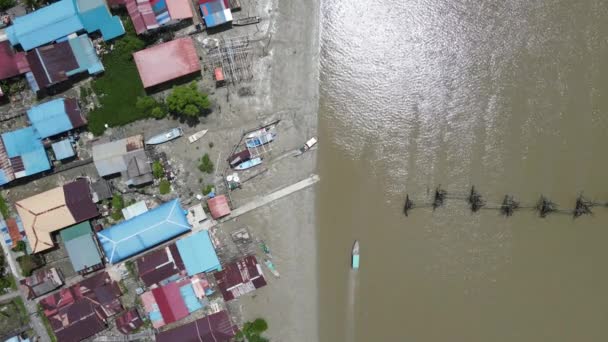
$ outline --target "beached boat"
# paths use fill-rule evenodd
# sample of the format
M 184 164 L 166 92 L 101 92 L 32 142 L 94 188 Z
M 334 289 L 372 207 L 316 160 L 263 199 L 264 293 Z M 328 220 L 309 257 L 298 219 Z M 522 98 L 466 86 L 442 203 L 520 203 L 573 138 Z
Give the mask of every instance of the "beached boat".
M 179 137 L 183 135 L 183 130 L 179 127 L 170 130 L 166 132 L 161 133 L 157 135 L 153 136 L 147 140 L 146 140 L 145 144 L 149 145 L 153 145 L 160 144 L 170 141 Z
M 268 259 L 264 259 L 264 262 L 265 264 L 273 275 L 278 278 L 280 277 L 280 275 L 278 271 L 276 269 L 273 263 Z
M 271 142 L 274 140 L 275 134 L 270 132 L 266 132 L 258 136 L 250 138 L 248 138 L 246 142 L 246 146 L 249 148 L 253 148 L 261 146 Z
M 263 252 L 264 252 L 266 256 L 272 259 L 273 257 L 269 248 L 265 243 L 263 240 L 260 243 L 260 247 Z
M 261 157 L 257 157 L 252 159 L 251 159 L 237 165 L 234 169 L 240 171 L 248 169 L 256 166 L 261 164 L 263 162 L 262 161 Z
M 241 18 L 233 20 L 232 25 L 235 26 L 244 26 L 249 25 L 256 24 L 260 22 L 260 17 L 256 16 L 251 17 Z
M 359 243 L 356 239 L 352 249 L 351 256 L 352 262 L 351 260 L 351 265 L 352 269 L 357 270 L 359 269 Z
M 205 135 L 208 131 L 207 129 L 203 130 L 202 130 L 188 137 L 189 142 L 192 143 L 196 142 L 197 141 Z
M 307 151 L 315 145 L 316 145 L 318 141 L 316 137 L 313 137 L 310 139 L 299 149 L 300 153 L 303 153 Z
M 251 156 L 251 152 L 247 149 L 245 149 L 241 151 L 230 156 L 227 160 L 231 168 L 233 168 L 246 161 L 250 160 Z

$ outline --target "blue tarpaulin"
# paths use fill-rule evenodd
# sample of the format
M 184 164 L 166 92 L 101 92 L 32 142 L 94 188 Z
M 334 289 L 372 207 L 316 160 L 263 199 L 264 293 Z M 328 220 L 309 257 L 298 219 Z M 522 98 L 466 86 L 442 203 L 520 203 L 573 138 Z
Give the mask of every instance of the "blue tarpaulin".
M 145 213 L 111 227 L 96 233 L 107 258 L 110 263 L 116 263 L 129 257 L 137 254 L 166 241 L 176 236 L 183 234 L 191 229 L 186 217 L 185 213 L 178 200 L 176 199 L 161 205 Z
M 29 109 L 27 112 L 28 119 L 31 123 L 39 137 L 43 139 L 52 136 L 71 130 L 73 126 L 66 111 L 64 99 L 60 98 L 40 104 Z
M 194 291 L 193 287 L 191 283 L 180 287 L 180 294 L 183 299 L 186 306 L 190 314 L 198 310 L 203 308 L 203 306 L 197 297 Z
M 82 35 L 68 41 L 79 66 L 78 69 L 72 70 L 66 73 L 68 77 L 86 70 L 89 74 L 94 75 L 103 72 L 104 68 L 96 52 L 92 42 L 86 35 Z
M 61 160 L 70 158 L 75 156 L 75 153 L 72 146 L 71 142 L 67 139 L 52 144 L 52 149 L 55 155 L 56 159 Z
M 181 257 L 184 263 L 188 275 L 191 276 L 199 273 L 222 269 L 220 263 L 210 239 L 207 231 L 202 231 L 185 238 L 178 240 L 176 244 Z

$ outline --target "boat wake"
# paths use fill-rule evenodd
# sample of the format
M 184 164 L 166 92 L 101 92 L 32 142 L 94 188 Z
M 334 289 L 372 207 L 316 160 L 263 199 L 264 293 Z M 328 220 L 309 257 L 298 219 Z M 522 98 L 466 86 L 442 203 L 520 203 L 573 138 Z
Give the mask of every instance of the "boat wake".
M 346 342 L 355 342 L 355 321 L 356 299 L 357 286 L 358 282 L 357 271 L 351 269 L 349 273 L 348 280 L 348 287 L 347 296 L 348 296 L 346 301 L 347 305 L 346 309 L 345 332 Z

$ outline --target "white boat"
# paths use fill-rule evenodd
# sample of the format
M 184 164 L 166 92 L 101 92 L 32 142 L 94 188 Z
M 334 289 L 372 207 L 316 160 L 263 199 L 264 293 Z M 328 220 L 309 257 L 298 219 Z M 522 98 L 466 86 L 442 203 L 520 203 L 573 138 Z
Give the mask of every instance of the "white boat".
M 265 264 L 273 275 L 278 278 L 280 277 L 280 275 L 278 271 L 276 269 L 273 263 L 268 259 L 264 259 L 264 262 Z
M 359 243 L 356 239 L 352 249 L 351 256 L 351 265 L 352 269 L 357 270 L 359 269 Z
M 300 153 L 303 153 L 307 151 L 315 145 L 316 145 L 318 141 L 316 137 L 313 137 L 310 139 L 299 149 Z
M 236 170 L 242 171 L 256 166 L 261 164 L 263 162 L 262 161 L 261 157 L 257 157 L 243 162 L 235 167 L 233 168 Z
M 261 146 L 271 142 L 274 140 L 275 134 L 273 133 L 268 132 L 256 137 L 248 138 L 246 142 L 246 146 L 249 148 L 253 148 Z
M 192 143 L 193 143 L 202 138 L 208 131 L 209 130 L 202 130 L 188 137 L 189 142 Z
M 157 135 L 153 136 L 147 140 L 146 140 L 145 144 L 149 145 L 153 145 L 160 144 L 167 142 L 182 136 L 183 132 L 181 128 L 177 127 L 170 130 L 166 132 L 161 133 Z

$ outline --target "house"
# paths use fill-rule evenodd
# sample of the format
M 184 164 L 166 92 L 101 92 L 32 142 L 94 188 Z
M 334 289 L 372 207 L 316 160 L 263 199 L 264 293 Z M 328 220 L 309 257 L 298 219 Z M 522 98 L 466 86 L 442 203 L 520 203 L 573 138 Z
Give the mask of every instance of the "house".
M 25 232 L 21 221 L 18 217 L 16 218 L 9 218 L 5 221 L 0 219 L 0 231 L 2 232 L 5 243 L 11 248 L 17 247 L 19 241 L 23 241 L 26 240 Z
M 191 230 L 191 228 L 187 221 L 185 212 L 177 199 L 176 199 L 165 203 L 145 213 L 98 232 L 97 236 L 108 262 L 114 264 L 144 251 Z
M 152 323 L 152 326 L 157 329 L 163 326 L 180 320 L 186 317 L 192 313 L 201 309 L 209 302 L 205 299 L 207 295 L 213 293 L 209 283 L 204 275 L 198 275 L 193 277 L 178 280 L 159 287 L 155 287 L 150 291 L 144 292 L 141 296 L 141 301 Z
M 134 53 L 133 57 L 139 72 L 144 88 L 148 88 L 200 72 L 201 68 L 198 55 L 192 39 L 189 37 L 175 39 L 165 43 L 159 44 L 143 50 Z
M 49 268 L 51 269 L 35 271 L 33 275 L 25 278 L 20 281 L 20 286 L 27 295 L 27 299 L 31 300 L 54 290 L 62 286 L 63 284 L 63 278 L 56 268 Z
M 119 298 L 121 294 L 118 284 L 110 278 L 107 272 L 100 272 L 69 287 L 44 298 L 39 302 L 58 341 L 67 342 L 75 342 L 83 340 L 98 333 L 106 328 L 107 319 L 115 315 L 123 310 L 122 305 Z
M 81 111 L 77 100 L 72 98 L 58 98 L 32 107 L 26 111 L 28 120 L 34 129 L 36 135 L 42 139 L 55 136 L 62 133 L 85 126 L 87 122 Z
M 121 174 L 128 185 L 137 186 L 153 182 L 151 162 L 144 148 L 143 135 L 138 135 L 127 138 L 108 142 L 99 142 L 93 145 L 92 150 L 93 161 L 100 177 L 109 177 Z
M 26 58 L 26 54 L 23 52 L 16 52 L 13 50 L 9 41 L 0 41 L 0 80 L 2 80 L 18 76 L 30 71 L 29 65 Z
M 103 268 L 103 264 L 98 246 L 96 244 L 92 234 L 92 229 L 89 221 L 85 221 L 60 231 L 60 235 L 68 254 L 68 256 L 75 272 L 81 274 L 85 274 Z
M 183 19 L 189 19 L 193 17 L 191 6 L 188 0 L 125 0 L 125 4 L 132 21 L 137 34 L 141 34 L 160 27 L 177 23 Z
M 144 324 L 136 308 L 131 309 L 125 312 L 121 315 L 116 318 L 116 322 L 117 330 L 126 335 L 133 333 L 140 327 Z
M 27 53 L 27 59 L 31 72 L 26 74 L 27 79 L 31 89 L 37 91 L 67 80 L 70 77 L 85 72 L 92 76 L 103 72 L 104 68 L 98 56 L 91 40 L 87 35 L 80 35 L 49 45 L 39 47 Z
M 27 127 L 4 133 L 0 137 L 0 185 L 3 185 L 16 179 L 31 176 L 49 170 L 51 166 L 42 141 L 35 131 L 33 127 Z
M 214 197 L 207 200 L 208 207 L 212 217 L 217 220 L 218 219 L 226 216 L 230 214 L 231 212 L 230 206 L 229 206 L 227 197 L 224 195 L 220 195 Z
M 185 276 L 185 266 L 175 243 L 160 249 L 152 251 L 137 259 L 136 263 L 137 265 L 138 273 L 145 285 L 149 287 L 155 285 L 155 284 L 162 285 L 172 280 L 176 280 Z
M 64 139 L 60 141 L 52 144 L 51 147 L 56 160 L 64 160 L 69 159 L 75 157 L 75 152 L 70 139 Z
M 261 267 L 254 256 L 248 256 L 238 261 L 224 266 L 224 269 L 214 274 L 217 285 L 222 293 L 224 300 L 229 301 L 234 299 L 242 295 L 253 291 L 267 284 L 262 272 Z
M 112 188 L 109 182 L 102 178 L 91 184 L 93 201 L 96 203 L 113 197 Z
M 199 0 L 199 7 L 207 28 L 210 28 L 220 26 L 232 22 L 233 19 L 230 7 L 229 0 Z
M 193 322 L 165 331 L 156 334 L 156 342 L 173 342 L 177 341 L 184 342 L 230 342 L 237 332 L 237 327 L 232 323 L 228 314 L 226 311 L 221 311 L 206 316 Z
M 23 223 L 24 228 L 28 241 L 33 253 L 37 253 L 55 247 L 51 234 L 59 230 L 83 221 L 88 220 L 99 215 L 96 205 L 92 201 L 91 195 L 88 183 L 84 178 L 78 180 L 25 199 L 21 200 L 16 203 L 16 209 Z
M 209 232 L 204 230 L 176 241 L 177 248 L 185 266 L 188 275 L 192 276 L 193 275 L 205 272 L 209 272 L 222 269 L 213 245 L 209 237 Z
M 119 17 L 112 16 L 104 0 L 62 0 L 41 8 L 28 14 L 14 19 L 13 25 L 6 28 L 6 35 L 13 46 L 19 45 L 26 51 L 54 42 L 74 33 L 84 32 L 91 33 L 97 31 L 101 33 L 102 38 L 106 41 L 113 39 L 124 34 L 125 30 Z

